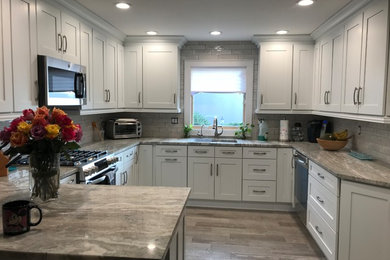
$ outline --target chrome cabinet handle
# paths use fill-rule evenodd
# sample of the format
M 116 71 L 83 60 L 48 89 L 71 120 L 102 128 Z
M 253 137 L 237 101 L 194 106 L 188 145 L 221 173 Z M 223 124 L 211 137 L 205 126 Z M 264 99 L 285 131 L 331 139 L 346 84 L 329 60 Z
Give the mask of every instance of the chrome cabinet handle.
M 71 179 L 71 180 L 67 182 L 67 184 L 71 184 L 75 182 L 75 179 Z
M 141 92 L 139 92 L 138 95 L 138 102 L 140 105 L 141 101 Z
M 316 174 L 322 179 L 326 178 L 323 176 L 325 175 L 323 175 L 319 173 Z
M 357 104 L 359 105 L 363 103 L 360 101 L 360 93 L 362 89 L 363 88 L 359 87 L 357 93 Z
M 316 198 L 320 203 L 324 203 L 324 199 L 323 201 L 318 195 Z
M 355 88 L 353 94 L 353 102 L 355 106 L 357 104 L 356 99 L 356 92 L 358 89 L 359 88 Z
M 294 93 L 295 99 L 294 104 L 297 105 L 297 93 L 296 92 Z
M 326 96 L 327 92 L 326 90 L 324 93 L 324 104 L 327 104 L 326 100 Z
M 174 104 L 176 104 L 176 93 L 175 92 L 173 97 L 174 99 Z
M 195 150 L 195 153 L 200 154 L 205 154 L 208 152 L 205 150 Z
M 177 158 L 166 158 L 165 161 L 168 162 L 176 162 L 177 160 Z
M 61 34 L 58 34 L 58 40 L 57 38 L 58 42 L 58 51 L 62 51 L 62 50 L 63 45 L 62 38 Z
M 67 37 L 65 36 L 62 37 L 64 43 L 63 52 L 64 53 L 66 53 L 67 49 Z
M 177 150 L 165 150 L 166 153 L 176 153 L 179 151 Z
M 222 155 L 223 154 L 231 155 L 236 153 L 233 151 L 222 151 Z
M 253 169 L 254 172 L 266 172 L 266 169 Z
M 108 90 L 108 102 L 110 102 L 111 98 L 110 90 Z
M 217 164 L 216 172 L 216 176 L 220 175 L 219 174 L 219 165 Z
M 255 152 L 252 154 L 257 155 L 265 155 L 268 153 L 264 152 Z
M 260 103 L 262 106 L 263 102 L 263 94 L 261 94 L 260 97 Z
M 329 99 L 329 95 L 330 91 L 326 91 L 325 94 L 326 92 L 326 104 L 330 104 Z
M 318 226 L 315 226 L 316 231 L 321 235 L 323 234 L 322 230 L 321 232 Z
M 214 175 L 212 174 L 213 164 L 210 164 L 210 176 Z
M 253 190 L 254 193 L 266 193 L 266 191 L 264 190 Z

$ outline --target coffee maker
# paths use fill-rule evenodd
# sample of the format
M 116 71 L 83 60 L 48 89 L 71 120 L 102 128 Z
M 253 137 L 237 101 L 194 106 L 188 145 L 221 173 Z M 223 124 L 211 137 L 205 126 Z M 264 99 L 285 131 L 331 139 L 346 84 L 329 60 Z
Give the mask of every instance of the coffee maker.
M 320 136 L 321 129 L 322 125 L 322 120 L 311 120 L 313 121 L 309 121 L 307 127 L 307 133 L 308 141 L 312 143 L 317 143 L 316 137 L 317 138 L 321 137 Z

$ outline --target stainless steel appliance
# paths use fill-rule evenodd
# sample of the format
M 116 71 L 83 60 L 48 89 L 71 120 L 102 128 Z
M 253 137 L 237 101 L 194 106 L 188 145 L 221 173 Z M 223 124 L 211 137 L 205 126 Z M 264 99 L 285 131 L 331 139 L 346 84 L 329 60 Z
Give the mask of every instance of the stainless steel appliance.
M 295 150 L 293 151 L 294 161 L 294 193 L 294 197 L 295 207 L 299 217 L 305 226 L 306 224 L 307 199 L 308 195 L 308 158 L 302 154 Z
M 46 56 L 38 55 L 38 71 L 39 105 L 42 106 L 72 107 L 79 108 L 83 105 L 85 105 L 87 100 L 86 85 L 86 68 L 83 66 L 54 58 Z
M 124 118 L 120 119 L 111 119 L 107 121 L 106 126 L 106 136 L 109 138 L 114 139 L 135 138 L 141 137 L 142 133 L 142 126 L 141 122 L 136 119 L 127 118 Z
M 61 154 L 60 161 L 60 166 L 72 166 L 77 167 L 78 171 L 77 178 L 77 183 L 82 184 L 93 184 L 116 185 L 116 179 L 117 165 L 118 159 L 116 156 L 107 154 L 107 151 L 95 151 L 75 150 L 74 151 L 70 151 Z M 23 165 L 28 165 L 28 155 L 24 155 L 17 163 Z

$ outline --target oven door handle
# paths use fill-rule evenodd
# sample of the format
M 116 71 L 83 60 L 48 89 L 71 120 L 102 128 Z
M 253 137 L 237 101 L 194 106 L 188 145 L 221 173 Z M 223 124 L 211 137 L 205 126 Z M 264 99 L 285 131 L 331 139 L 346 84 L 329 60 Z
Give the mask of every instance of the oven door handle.
M 103 182 L 107 177 L 108 179 L 108 176 L 106 175 L 103 176 L 97 179 L 91 181 L 87 181 L 86 184 L 95 184 Z

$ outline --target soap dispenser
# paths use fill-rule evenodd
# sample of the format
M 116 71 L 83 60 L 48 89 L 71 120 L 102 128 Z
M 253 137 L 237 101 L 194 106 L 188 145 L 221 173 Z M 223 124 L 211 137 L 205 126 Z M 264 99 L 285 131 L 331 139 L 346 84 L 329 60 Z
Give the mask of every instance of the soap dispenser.
M 260 119 L 259 122 L 259 127 L 258 140 L 261 141 L 267 141 L 268 137 L 268 126 L 264 119 Z

